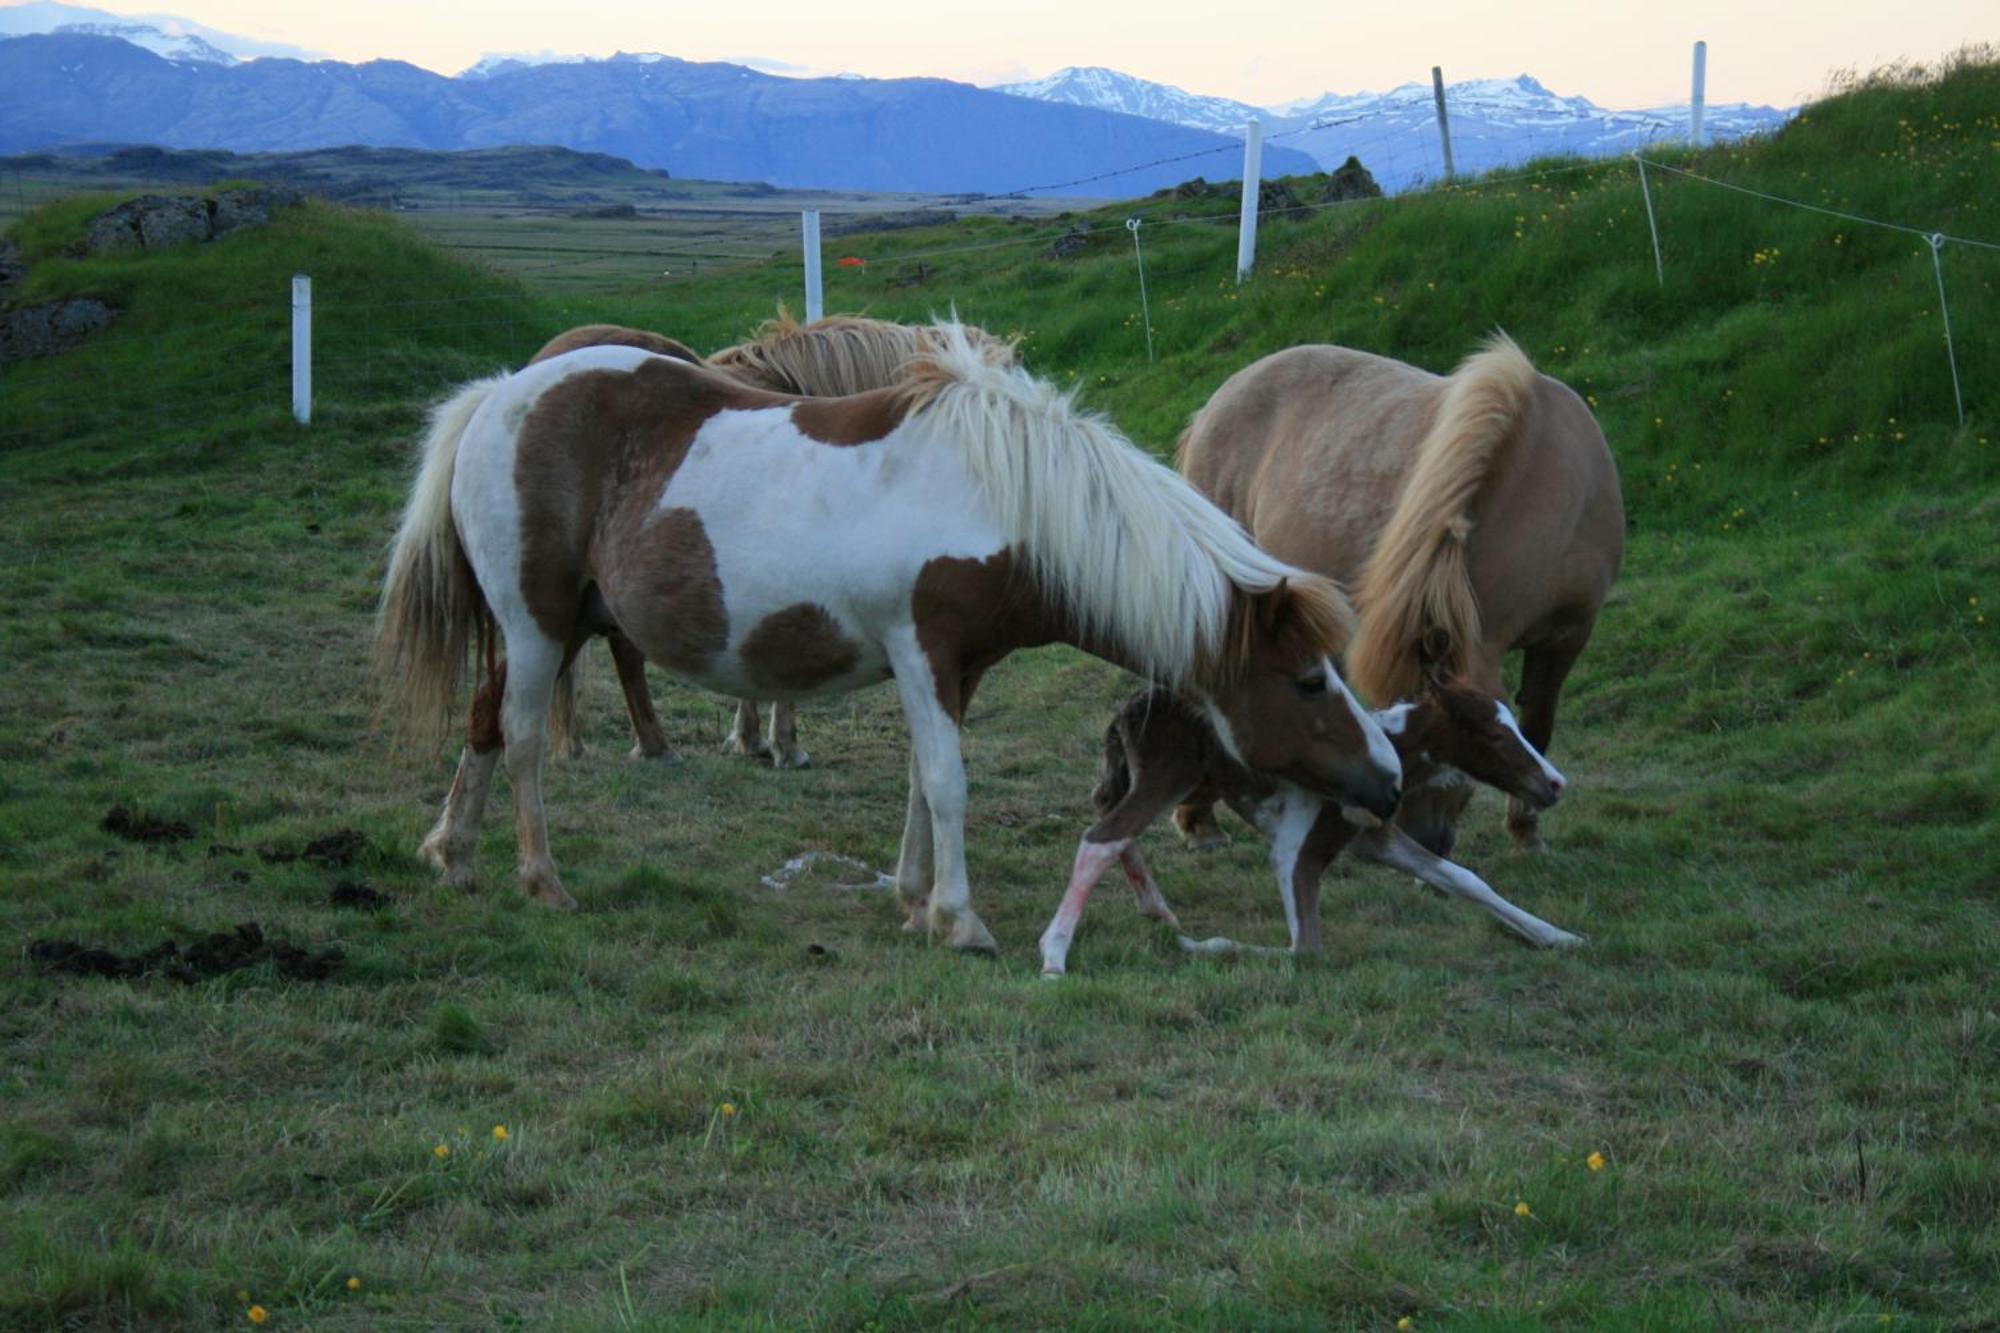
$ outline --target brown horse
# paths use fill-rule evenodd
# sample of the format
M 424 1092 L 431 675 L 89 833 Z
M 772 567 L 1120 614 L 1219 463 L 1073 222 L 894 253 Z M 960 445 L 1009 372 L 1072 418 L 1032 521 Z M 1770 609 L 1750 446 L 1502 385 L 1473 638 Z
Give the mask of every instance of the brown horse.
M 770 391 L 810 397 L 845 396 L 896 384 L 906 363 L 933 347 L 934 336 L 929 326 L 909 326 L 839 314 L 802 326 L 781 306 L 777 317 L 760 325 L 750 340 L 721 350 L 706 360 L 677 340 L 649 331 L 604 324 L 580 326 L 550 339 L 530 360 L 530 365 L 588 346 L 628 346 L 721 370 L 742 382 Z M 643 653 L 615 629 L 606 636 L 636 739 L 631 757 L 672 761 L 674 757 L 659 723 L 645 678 Z M 772 704 L 769 742 L 764 740 L 756 701 L 744 698 L 737 703 L 734 724 L 724 747 L 728 753 L 768 758 L 776 769 L 809 766 L 811 756 L 796 743 L 796 706 L 783 700 Z M 1007 364 L 1013 361 L 1013 344 L 968 326 L 967 333 Z
M 1122 865 L 1142 914 L 1181 929 L 1136 845 L 1138 835 L 1177 802 L 1222 802 L 1271 839 L 1271 859 L 1296 953 L 1318 953 L 1321 947 L 1319 892 L 1324 870 L 1348 846 L 1359 858 L 1409 872 L 1442 891 L 1478 902 L 1509 928 L 1540 947 L 1574 947 L 1580 939 L 1508 903 L 1469 870 L 1428 852 L 1394 825 L 1362 829 L 1353 818 L 1310 795 L 1246 769 L 1226 755 L 1207 722 L 1165 691 L 1153 690 L 1133 695 L 1106 730 L 1104 757 L 1093 800 L 1099 819 L 1082 837 L 1065 897 L 1041 940 L 1045 977 L 1064 974 L 1069 946 L 1092 887 L 1114 860 Z M 1373 714 L 1397 750 L 1404 776 L 1405 802 L 1431 791 L 1449 791 L 1477 780 L 1540 809 L 1560 799 L 1565 780 L 1524 737 L 1504 701 L 1461 684 L 1431 680 L 1417 697 Z M 1183 947 L 1200 952 L 1223 952 L 1227 939 L 1198 943 L 1183 937 Z
M 616 625 L 650 660 L 705 687 L 751 697 L 806 699 L 893 679 L 912 733 L 911 788 L 897 879 L 907 922 L 970 950 L 995 947 L 970 903 L 964 854 L 965 785 L 959 735 L 967 704 L 983 672 L 1018 647 L 1064 641 L 1179 689 L 1241 761 L 1335 802 L 1389 817 L 1400 794 L 1397 756 L 1332 667 L 1352 622 L 1338 586 L 1273 560 L 1183 479 L 951 324 L 899 386 L 850 397 L 810 399 L 762 392 L 712 370 L 629 347 L 590 347 L 466 387 L 436 411 L 384 583 L 376 676 L 417 727 L 443 728 L 472 644 L 485 640 L 486 677 L 475 694 L 457 778 L 423 850 L 451 883 L 468 884 L 487 788 L 503 755 L 511 778 L 523 889 L 546 904 L 572 906 L 549 852 L 539 775 L 556 682 L 588 638 Z
M 1548 749 L 1563 682 L 1585 645 L 1623 557 L 1624 513 L 1616 469 L 1598 425 L 1576 393 L 1536 369 L 1511 341 L 1498 334 L 1449 378 L 1399 362 L 1336 346 L 1301 346 L 1266 357 L 1231 377 L 1195 416 L 1179 445 L 1180 471 L 1279 558 L 1350 583 L 1363 621 L 1347 663 L 1357 689 L 1375 701 L 1403 698 L 1433 671 L 1498 695 L 1504 655 L 1524 651 L 1518 702 L 1523 733 L 1538 750 Z M 1448 856 L 1471 789 L 1418 795 L 1399 812 L 1398 823 L 1437 854 Z M 1540 847 L 1537 812 L 1517 799 L 1509 804 L 1507 827 L 1521 847 Z M 1184 807 L 1175 820 L 1193 841 L 1213 829 L 1212 814 Z

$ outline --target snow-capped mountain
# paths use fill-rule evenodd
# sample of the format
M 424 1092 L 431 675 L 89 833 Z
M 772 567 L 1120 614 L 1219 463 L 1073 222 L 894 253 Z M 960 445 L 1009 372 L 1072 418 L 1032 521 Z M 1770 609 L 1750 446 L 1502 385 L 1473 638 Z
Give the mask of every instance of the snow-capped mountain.
M 659 63 L 673 58 L 657 53 L 633 53 L 619 52 L 607 58 L 544 51 L 539 53 L 489 53 L 458 74 L 456 78 L 478 80 L 548 65 L 578 65 L 595 63 L 604 60 L 629 63 Z
M 1445 174 L 1431 85 L 1414 81 L 1381 93 L 1327 94 L 1262 109 L 1229 99 L 1203 96 L 1104 69 L 1068 69 L 1039 81 L 998 86 L 994 91 L 1141 114 L 1235 134 L 1252 115 L 1264 120 L 1266 142 L 1302 150 L 1327 170 L 1355 154 L 1390 191 L 1441 178 Z M 1656 141 L 1670 142 L 1686 136 L 1689 110 L 1684 106 L 1625 111 L 1603 109 L 1582 96 L 1561 96 L 1526 74 L 1509 79 L 1478 79 L 1446 85 L 1455 171 L 1465 175 L 1549 155 L 1605 156 L 1628 152 Z M 1738 103 L 1705 108 L 1704 136 L 1723 141 L 1775 128 L 1792 112 Z
M 118 37 L 172 61 L 195 64 L 228 65 L 267 56 L 302 59 L 315 59 L 317 54 L 295 46 L 226 33 L 178 16 L 157 14 L 123 15 L 53 0 L 30 0 L 0 7 L 0 38 L 57 33 Z
M 129 42 L 171 61 L 186 63 L 202 63 L 228 66 L 238 63 L 237 57 L 194 34 L 170 34 L 150 25 L 122 23 L 75 23 L 62 25 L 52 30 L 57 33 L 112 37 Z
M 1225 98 L 1196 95 L 1176 87 L 1139 78 L 1102 67 L 1067 67 L 1040 80 L 995 86 L 994 91 L 1035 99 L 1098 108 L 1214 131 L 1240 133 L 1249 119 L 1270 116 L 1269 111 Z

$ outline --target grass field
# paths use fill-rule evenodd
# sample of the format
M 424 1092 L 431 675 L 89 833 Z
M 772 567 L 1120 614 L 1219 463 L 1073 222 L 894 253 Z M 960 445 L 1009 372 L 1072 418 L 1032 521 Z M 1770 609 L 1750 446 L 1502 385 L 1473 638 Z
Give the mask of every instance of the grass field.
M 395 219 L 319 207 L 205 250 L 116 262 L 55 259 L 83 205 L 27 219 L 31 295 L 103 294 L 128 312 L 96 346 L 0 374 L 0 931 L 0 1327 L 216 1328 L 262 1306 L 271 1328 L 899 1328 L 1982 1329 L 2000 1326 L 1999 623 L 2000 254 L 1945 254 L 1971 423 L 1957 425 L 1923 243 L 1674 181 L 1659 188 L 1668 282 L 1658 287 L 1629 166 L 1561 173 L 1267 224 L 1256 281 L 1228 283 L 1234 235 L 1142 204 L 1159 362 L 1147 364 L 1124 208 L 1093 214 L 1083 255 L 1042 259 L 1052 225 L 991 220 L 843 239 L 869 266 L 829 272 L 829 307 L 916 318 L 956 302 L 1158 450 L 1226 374 L 1277 346 L 1335 340 L 1445 369 L 1496 322 L 1595 404 L 1620 462 L 1633 523 L 1624 576 L 1568 691 L 1553 756 L 1573 781 L 1542 858 L 1509 851 L 1495 798 L 1479 800 L 1460 855 L 1515 901 L 1592 941 L 1574 955 L 1531 953 L 1478 913 L 1374 869 L 1335 872 L 1325 959 L 1189 959 L 1105 889 L 1059 985 L 1041 982 L 1033 949 L 1085 822 L 1101 727 L 1134 682 L 1066 649 L 1020 655 L 983 688 L 967 734 L 973 891 L 1003 956 L 963 959 L 899 933 L 888 897 L 813 874 L 774 892 L 760 876 L 813 849 L 889 867 L 902 814 L 903 728 L 887 690 L 803 710 L 812 770 L 777 775 L 718 755 L 725 702 L 661 684 L 677 767 L 635 765 L 602 661 L 585 681 L 586 753 L 547 781 L 555 853 L 583 911 L 556 918 L 517 899 L 508 820 L 489 820 L 482 894 L 446 894 L 413 854 L 449 778 L 447 757 L 397 758 L 372 728 L 362 674 L 380 565 L 424 400 L 586 318 L 639 321 L 712 348 L 797 291 L 795 260 L 592 295 L 532 286 L 440 253 Z M 2000 66 L 1968 62 L 1937 78 L 1885 79 L 1817 107 L 1773 141 L 1674 161 L 1843 211 L 2000 240 Z M 346 960 L 328 981 L 288 980 L 266 964 L 195 984 L 48 975 L 27 942 L 59 936 L 131 951 L 247 922 Z M 1253 834 L 1202 857 L 1150 838 L 1161 883 L 1191 929 L 1277 944 L 1284 926 Z M 282 287 L 297 269 L 314 273 L 327 369 L 310 429 L 285 415 Z M 114 805 L 188 825 L 186 840 L 141 846 L 100 827 Z M 365 839 L 351 866 L 284 858 L 342 828 Z M 376 914 L 330 905 L 335 884 L 361 879 L 393 900 Z

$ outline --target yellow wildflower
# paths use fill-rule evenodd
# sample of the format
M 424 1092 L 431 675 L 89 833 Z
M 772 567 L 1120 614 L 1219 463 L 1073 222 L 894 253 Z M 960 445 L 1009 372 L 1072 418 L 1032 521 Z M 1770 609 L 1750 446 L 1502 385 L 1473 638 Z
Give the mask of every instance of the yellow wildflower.
M 1586 1160 L 1587 1168 L 1593 1172 L 1601 1171 L 1606 1166 L 1606 1160 L 1602 1153 L 1593 1151 Z
M 262 1325 L 269 1319 L 268 1311 L 260 1305 L 251 1305 L 246 1313 L 249 1320 L 254 1324 Z
M 448 1159 L 451 1151 L 447 1145 L 440 1143 L 434 1147 L 433 1153 L 436 1158 L 441 1161 Z
M 1402 1316 L 1397 1322 L 1395 1326 L 1398 1330 L 1410 1330 L 1414 1328 L 1414 1324 L 1413 1319 L 1409 1316 Z
M 724 1118 L 731 1118 L 735 1116 L 737 1112 L 736 1106 L 732 1103 L 724 1102 L 720 1109 Z
M 1524 1201 L 1520 1201 L 1515 1205 L 1514 1212 L 1517 1217 L 1524 1218 L 1532 1216 L 1530 1206 Z
M 509 1138 L 509 1132 L 503 1124 L 496 1124 L 492 1130 L 492 1136 L 495 1141 L 500 1142 L 506 1142 Z
M 357 1276 L 349 1276 L 346 1281 L 346 1289 L 352 1292 L 360 1290 L 362 1285 L 361 1279 Z

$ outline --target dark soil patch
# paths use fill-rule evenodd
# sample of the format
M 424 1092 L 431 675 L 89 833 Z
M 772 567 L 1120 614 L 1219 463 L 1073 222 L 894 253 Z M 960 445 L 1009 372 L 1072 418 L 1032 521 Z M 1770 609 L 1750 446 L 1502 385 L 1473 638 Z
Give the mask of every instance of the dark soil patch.
M 134 813 L 121 805 L 108 810 L 100 825 L 106 831 L 128 840 L 148 844 L 184 841 L 192 837 L 192 830 L 185 822 L 169 821 L 152 816 Z
M 330 901 L 333 906 L 354 908 L 371 911 L 383 910 L 391 905 L 393 900 L 388 896 L 359 881 L 343 881 L 336 884 L 331 892 Z
M 185 946 L 169 940 L 141 953 L 123 955 L 102 948 L 64 940 L 35 940 L 29 945 L 28 956 L 52 973 L 113 978 L 158 974 L 187 984 L 270 961 L 281 975 L 293 980 L 320 981 L 328 979 L 345 959 L 340 948 L 309 951 L 281 938 L 266 939 L 256 922 L 243 923 L 230 932 L 217 932 Z
M 302 851 L 266 846 L 257 848 L 257 855 L 268 864 L 283 864 L 301 860 L 330 868 L 346 868 L 368 845 L 366 837 L 357 830 L 342 828 L 310 841 Z

